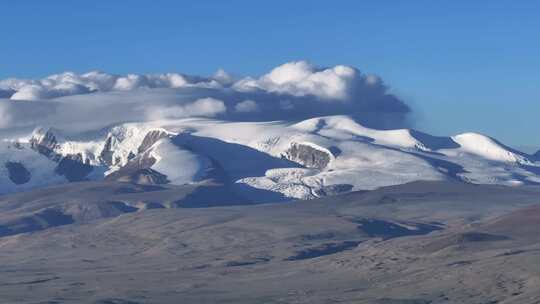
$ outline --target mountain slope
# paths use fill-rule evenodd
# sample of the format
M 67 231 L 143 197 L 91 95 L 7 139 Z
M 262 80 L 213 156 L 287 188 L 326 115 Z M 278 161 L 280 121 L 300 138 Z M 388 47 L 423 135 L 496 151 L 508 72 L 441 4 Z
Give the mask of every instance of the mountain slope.
M 437 137 L 410 129 L 380 130 L 366 128 L 347 116 L 327 116 L 296 122 L 234 122 L 196 118 L 120 124 L 99 131 L 62 135 L 62 130 L 38 129 L 27 135 L 4 139 L 0 155 L 3 166 L 0 170 L 1 193 L 13 192 L 75 180 L 99 180 L 106 177 L 113 180 L 152 184 L 168 183 L 178 185 L 197 183 L 207 179 L 217 180 L 246 198 L 262 201 L 286 200 L 292 198 L 307 199 L 354 190 L 364 190 L 422 180 L 459 180 L 473 183 L 515 185 L 540 183 L 540 164 L 535 157 L 511 149 L 488 137 L 472 132 L 449 137 Z

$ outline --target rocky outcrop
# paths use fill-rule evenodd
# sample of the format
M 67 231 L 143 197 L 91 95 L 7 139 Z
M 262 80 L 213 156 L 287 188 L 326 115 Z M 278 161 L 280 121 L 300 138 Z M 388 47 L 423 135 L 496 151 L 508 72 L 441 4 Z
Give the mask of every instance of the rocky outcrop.
M 123 166 L 106 177 L 106 180 L 125 182 L 147 185 L 162 184 L 170 183 L 167 176 L 151 168 L 157 160 L 150 155 L 150 148 L 161 139 L 170 137 L 168 133 L 162 130 L 152 130 L 147 133 L 138 147 L 136 153 L 130 152 L 127 158 L 128 162 Z M 114 138 L 109 136 L 105 143 L 104 148 L 101 153 L 100 158 L 106 165 L 117 165 L 119 161 L 113 159 L 114 155 Z
M 36 129 L 30 141 L 30 145 L 32 149 L 58 163 L 54 173 L 64 176 L 69 181 L 83 181 L 93 170 L 93 166 L 90 165 L 88 159 L 85 160 L 80 153 L 74 154 L 63 155 L 57 152 L 60 146 L 58 137 L 51 128 L 47 130 L 41 129 Z
M 115 147 L 119 145 L 122 140 L 113 135 L 109 134 L 98 157 L 99 161 L 103 164 L 107 166 L 114 166 L 119 165 L 122 161 L 121 157 L 117 155 L 115 157 Z M 161 139 L 169 137 L 168 133 L 162 130 L 152 130 L 147 133 L 139 145 L 136 152 L 131 151 L 127 157 L 127 160 L 132 160 L 138 155 L 145 152 L 157 142 Z
M 533 153 L 533 157 L 537 159 L 538 160 L 540 160 L 540 150 L 538 150 L 534 155 Z
M 283 153 L 282 152 L 282 157 L 294 162 L 298 163 L 308 168 L 323 169 L 327 167 L 329 163 L 333 160 L 334 156 L 331 152 L 323 148 L 318 148 L 313 145 L 308 144 L 304 143 L 292 143 L 288 149 Z
M 170 136 L 167 132 L 159 130 L 154 130 L 149 132 L 145 135 L 145 136 L 143 140 L 138 148 L 138 153 L 142 153 L 149 149 L 152 146 L 158 141 L 164 138 L 166 138 Z
M 351 191 L 353 189 L 353 185 L 347 184 L 333 184 L 335 185 L 330 185 L 324 186 L 318 189 L 315 189 L 314 192 L 318 197 L 329 196 L 337 195 Z
M 113 159 L 114 152 L 112 147 L 113 145 L 113 138 L 114 137 L 108 136 L 105 142 L 103 149 L 100 154 L 99 156 L 99 160 L 106 165 L 110 166 L 116 163 Z
M 143 153 L 132 159 L 124 166 L 109 175 L 104 179 L 112 181 L 129 182 L 139 184 L 165 184 L 169 182 L 166 175 L 160 173 L 150 168 L 156 163 L 156 159 L 150 156 L 149 153 Z
M 72 159 L 68 157 L 63 157 L 59 162 L 56 168 L 55 172 L 56 174 L 64 176 L 67 180 L 71 182 L 82 181 L 86 180 L 87 176 L 93 171 L 93 167 L 91 165 L 83 163 L 81 159 Z
M 55 160 L 58 160 L 62 157 L 55 152 L 58 147 L 58 142 L 57 137 L 54 132 L 50 129 L 46 130 L 42 129 L 37 129 L 30 140 L 30 145 L 32 149 L 45 156 Z

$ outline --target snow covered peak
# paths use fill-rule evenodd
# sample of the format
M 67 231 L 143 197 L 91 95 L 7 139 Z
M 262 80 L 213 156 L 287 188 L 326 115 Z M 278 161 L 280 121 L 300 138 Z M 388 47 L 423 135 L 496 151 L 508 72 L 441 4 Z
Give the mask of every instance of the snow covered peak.
M 31 137 L 31 141 L 41 142 L 48 138 L 50 139 L 54 139 L 56 142 L 57 135 L 57 131 L 50 128 L 40 127 L 38 127 L 33 130 Z
M 59 143 L 60 139 L 55 130 L 48 128 L 39 127 L 35 129 L 32 133 L 29 142 L 32 148 L 36 150 L 42 154 L 49 156 L 59 147 Z
M 505 162 L 509 162 L 527 164 L 531 163 L 532 161 L 526 158 L 524 154 L 507 147 L 490 137 L 477 133 L 470 132 L 457 135 L 452 137 L 453 140 L 460 145 L 460 150 L 469 153 L 482 157 L 489 160 Z
M 94 167 L 92 178 L 109 178 L 119 180 L 182 184 L 201 181 L 213 175 L 242 195 L 258 199 L 265 196 L 270 201 L 289 198 L 306 199 L 345 191 L 370 189 L 420 180 L 461 180 L 466 182 L 511 185 L 540 183 L 540 163 L 532 157 L 511 149 L 486 136 L 475 133 L 467 133 L 449 137 L 434 136 L 410 129 L 380 130 L 364 127 L 348 116 L 339 115 L 314 118 L 294 123 L 283 121 L 261 122 L 235 122 L 205 118 L 183 118 L 118 124 L 109 128 L 77 135 L 70 131 L 68 137 L 60 137 L 61 131 L 43 128 L 37 129 L 25 140 L 13 139 L 23 148 L 8 148 L 0 150 L 0 160 L 5 160 L 12 171 L 20 167 L 26 168 L 32 177 L 26 186 L 12 185 L 0 188 L 0 192 L 47 185 L 46 181 L 38 182 L 34 177 L 47 176 L 54 182 L 66 182 L 66 179 L 56 177 L 55 163 L 66 159 Z M 0 177 L 1 181 L 9 181 L 8 176 Z M 9 173 L 6 168 L 0 175 Z M 38 164 L 46 164 L 40 170 Z M 40 157 L 31 157 L 33 152 Z
M 438 137 L 414 130 L 408 129 L 384 130 L 379 130 L 365 127 L 361 125 L 348 116 L 340 115 L 309 119 L 293 125 L 297 129 L 320 134 L 331 137 L 348 138 L 353 138 L 379 144 L 409 149 L 416 149 L 426 151 L 434 151 L 445 148 L 454 148 L 459 146 L 449 137 Z

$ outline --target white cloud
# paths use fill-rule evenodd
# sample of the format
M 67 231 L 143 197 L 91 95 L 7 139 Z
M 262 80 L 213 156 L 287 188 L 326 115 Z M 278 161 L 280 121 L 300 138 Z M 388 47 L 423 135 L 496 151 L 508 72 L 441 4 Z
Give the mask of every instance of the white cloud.
M 179 74 L 175 73 L 167 73 L 165 74 L 150 75 L 146 75 L 128 74 L 128 75 L 116 78 L 112 89 L 115 90 L 127 91 L 136 89 L 141 88 L 179 88 L 188 85 L 188 82 L 185 77 Z
M 0 81 L 0 90 L 5 92 L 10 91 L 16 92 L 10 98 L 14 100 L 32 100 L 49 99 L 59 97 L 90 93 L 97 91 L 103 92 L 114 91 L 129 91 L 142 88 L 180 88 L 186 86 L 216 86 L 213 79 L 196 78 L 194 82 L 190 83 L 186 76 L 176 73 L 155 74 L 147 75 L 129 74 L 122 76 L 93 71 L 80 75 L 70 72 L 52 75 L 40 80 L 8 79 Z
M 29 126 L 38 124 L 63 125 L 73 128 L 102 128 L 116 123 L 141 120 L 195 116 L 218 117 L 229 120 L 249 120 L 254 121 L 303 119 L 318 116 L 346 114 L 351 116 L 368 126 L 387 128 L 404 127 L 409 108 L 403 101 L 390 93 L 380 78 L 373 75 L 365 75 L 355 68 L 341 65 L 329 68 L 318 68 L 304 61 L 285 63 L 259 77 L 247 77 L 237 81 L 222 69 L 210 77 L 191 76 L 177 73 L 114 75 L 96 71 L 83 74 L 67 72 L 36 80 L 12 79 L 0 80 L 0 98 L 10 98 L 14 100 L 27 100 L 32 102 L 12 101 L 10 124 Z
M 326 100 L 347 100 L 350 96 L 350 92 L 356 81 L 365 81 L 359 77 L 359 72 L 355 69 L 347 66 L 339 65 L 332 68 L 324 69 L 317 69 L 312 65 L 304 61 L 297 61 L 284 64 L 275 68 L 269 73 L 257 79 L 249 78 L 245 78 L 239 81 L 235 84 L 235 88 L 241 91 L 251 91 L 255 89 L 259 89 L 272 92 L 289 94 L 295 96 L 304 96 L 311 95 Z
M 164 106 L 151 106 L 147 108 L 147 112 L 146 119 L 149 120 L 170 119 L 190 117 L 214 117 L 225 112 L 226 112 L 226 107 L 223 101 L 213 98 L 202 98 L 190 103 L 184 105 Z
M 226 109 L 224 102 L 220 100 L 213 98 L 203 98 L 195 101 L 195 102 L 187 104 L 184 108 L 185 116 L 204 116 L 213 117 L 221 113 L 225 113 Z
M 12 124 L 12 118 L 8 108 L 6 105 L 6 102 L 4 102 L 0 101 L 0 129 L 8 127 Z
M 0 81 L 0 90 L 17 92 L 10 99 L 23 100 L 35 100 L 89 93 L 95 91 L 129 91 L 141 88 L 179 88 L 184 87 L 207 88 L 214 88 L 231 87 L 235 90 L 242 92 L 248 92 L 258 90 L 295 96 L 314 96 L 323 100 L 335 100 L 344 101 L 350 99 L 354 87 L 360 85 L 367 85 L 377 82 L 378 78 L 374 76 L 361 77 L 360 73 L 352 67 L 340 65 L 331 68 L 319 69 L 305 61 L 298 61 L 284 64 L 275 68 L 267 74 L 256 79 L 249 77 L 236 81 L 227 73 L 220 69 L 211 78 L 199 77 L 191 77 L 176 73 L 140 75 L 139 74 L 113 75 L 95 71 L 80 75 L 70 72 L 52 75 L 40 80 L 27 80 L 11 79 Z
M 234 78 L 224 70 L 219 68 L 213 76 L 213 79 L 220 83 L 225 84 L 231 84 L 234 82 Z
M 251 100 L 246 100 L 236 104 L 235 109 L 236 112 L 244 113 L 251 112 L 255 112 L 259 111 L 259 107 L 257 103 L 255 101 Z
M 144 87 L 148 86 L 146 79 L 147 78 L 140 75 L 131 74 L 129 74 L 124 77 L 119 77 L 116 81 L 113 88 L 116 90 L 125 91 L 133 90 L 137 88 Z

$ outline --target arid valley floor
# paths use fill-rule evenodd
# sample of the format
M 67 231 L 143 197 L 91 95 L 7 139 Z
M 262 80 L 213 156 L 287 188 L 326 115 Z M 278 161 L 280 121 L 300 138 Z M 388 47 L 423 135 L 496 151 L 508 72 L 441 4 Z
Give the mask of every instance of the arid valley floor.
M 516 187 L 472 185 L 454 182 L 419 182 L 307 201 L 256 205 L 234 205 L 234 198 L 222 193 L 220 185 L 182 186 L 145 186 L 108 182 L 82 182 L 0 197 L 0 293 L 2 303 L 254 303 L 383 303 L 387 304 L 456 303 L 540 303 L 540 188 L 532 186 Z M 203 205 L 215 205 L 215 197 L 222 197 L 224 206 L 201 208 L 190 204 L 195 200 Z M 69 216 L 57 210 L 69 210 Z

